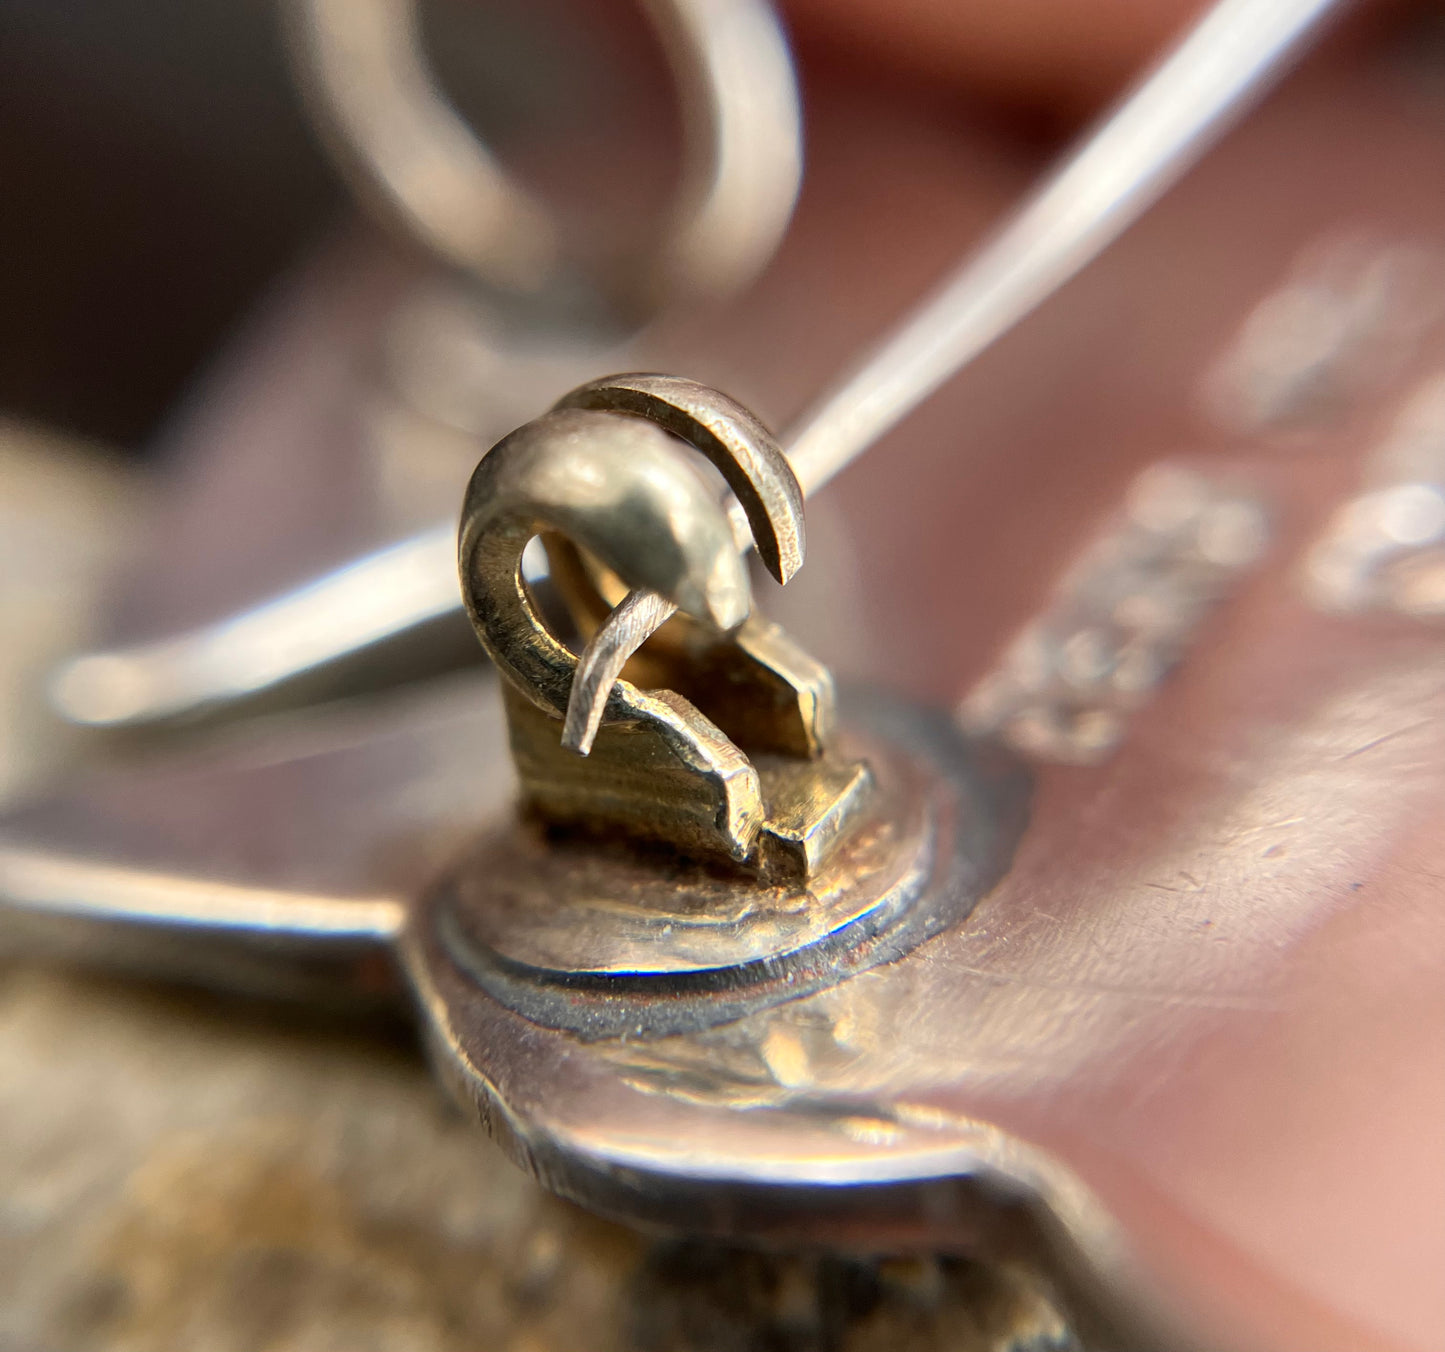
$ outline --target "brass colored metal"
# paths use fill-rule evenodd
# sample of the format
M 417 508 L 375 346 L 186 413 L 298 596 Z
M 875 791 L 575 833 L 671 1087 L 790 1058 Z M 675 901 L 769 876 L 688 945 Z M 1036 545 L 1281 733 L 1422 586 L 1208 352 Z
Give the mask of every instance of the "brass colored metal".
M 587 647 L 579 657 L 563 728 L 562 745 L 588 755 L 605 711 L 607 694 L 621 675 L 642 688 L 666 687 L 681 693 L 749 751 L 812 758 L 822 756 L 834 733 L 836 699 L 830 672 L 793 642 L 779 626 L 752 615 L 726 639 L 682 614 L 655 593 L 631 592 L 608 570 L 585 558 L 568 542 L 553 534 L 545 539 L 553 584 L 567 603 Z
M 664 433 L 645 422 L 571 410 L 548 414 L 507 437 L 481 462 L 468 488 L 459 547 L 463 587 L 468 610 L 482 642 L 508 683 L 513 748 L 528 800 L 564 820 L 575 819 L 581 806 L 572 789 L 537 762 L 551 740 L 560 743 L 560 722 L 576 661 L 540 619 L 520 573 L 521 555 L 529 540 L 544 530 L 558 531 L 582 543 L 623 577 L 646 571 L 658 579 L 657 590 L 722 628 L 737 625 L 748 613 L 748 583 L 724 514 L 702 485 L 674 455 Z M 591 768 L 591 819 L 610 819 L 638 831 L 659 826 L 685 848 L 712 848 L 741 861 L 752 850 L 763 816 L 756 772 L 718 730 L 684 701 L 619 686 L 612 698 L 614 719 L 629 729 L 618 751 Z M 659 823 L 653 784 L 667 784 L 668 820 Z M 686 544 L 676 547 L 677 521 L 686 524 Z M 545 721 L 526 718 L 530 708 Z
M 872 772 L 866 761 L 836 761 L 806 762 L 786 757 L 768 757 L 757 762 L 768 812 L 761 844 L 764 876 L 795 875 L 807 879 L 816 874 L 851 827 L 862 817 L 876 786 Z
M 579 656 L 562 737 L 563 745 L 588 755 L 605 707 L 606 692 L 620 675 L 643 688 L 670 688 L 683 695 L 750 752 L 816 759 L 831 743 L 836 730 L 836 696 L 830 671 L 795 644 L 781 627 L 753 614 L 731 634 L 721 638 L 716 631 L 696 623 L 651 593 L 631 592 L 611 571 L 588 558 L 561 536 L 544 536 L 553 586 L 565 601 L 587 649 Z M 624 639 L 612 660 L 589 667 L 588 656 L 606 650 L 596 636 L 607 631 L 625 634 L 635 626 L 648 631 L 643 649 Z M 574 719 L 586 705 L 585 737 L 573 740 Z M 664 621 L 655 621 L 650 607 L 658 602 L 671 612 Z
M 795 865 L 755 879 L 701 860 L 637 849 L 628 842 L 557 833 L 527 819 L 503 821 L 480 837 L 451 869 L 437 891 L 435 917 L 449 953 L 498 999 L 543 1025 L 588 1033 L 657 1033 L 710 1025 L 838 978 L 834 963 L 848 965 L 883 934 L 894 940 L 929 909 L 918 905 L 940 870 L 949 808 L 930 771 L 879 736 L 851 737 L 852 752 L 878 767 L 877 779 L 858 759 L 814 777 L 805 763 L 768 757 L 760 767 L 763 786 L 785 833 L 789 818 L 817 820 L 816 800 L 826 798 L 837 814 L 851 815 L 855 796 L 869 792 L 874 807 L 806 879 Z M 780 839 L 777 848 L 798 848 L 798 842 Z
M 831 674 L 772 625 L 749 614 L 750 598 L 739 531 L 749 529 L 773 575 L 785 582 L 799 569 L 804 553 L 801 494 L 783 455 L 765 428 L 739 404 L 695 382 L 662 376 L 629 375 L 593 382 L 566 396 L 554 410 L 504 439 L 482 460 L 467 491 L 459 542 L 463 591 L 476 631 L 503 675 L 512 749 L 526 802 L 548 822 L 662 841 L 693 857 L 725 859 L 760 876 L 808 878 L 860 817 L 874 788 L 868 767 L 829 755 L 836 699 Z M 636 644 L 610 649 L 611 659 L 586 670 L 547 627 L 521 575 L 521 552 L 542 535 L 580 629 L 609 625 L 608 596 L 652 596 L 642 617 L 624 612 L 620 626 L 640 618 L 648 632 L 670 617 L 669 632 L 631 667 L 639 683 L 618 679 Z M 714 463 L 741 503 L 739 523 L 692 471 L 669 433 L 684 438 Z M 588 691 L 585 735 L 573 736 L 579 686 Z
M 760 779 L 749 760 L 689 704 L 671 692 L 638 693 L 646 704 L 638 710 L 647 716 L 632 724 L 611 724 L 603 729 L 597 756 L 586 762 L 560 745 L 560 726 L 509 685 L 504 691 L 512 753 L 527 802 L 545 818 L 569 826 L 621 827 L 628 834 L 662 840 L 689 854 L 722 855 L 740 864 L 754 852 L 765 816 Z

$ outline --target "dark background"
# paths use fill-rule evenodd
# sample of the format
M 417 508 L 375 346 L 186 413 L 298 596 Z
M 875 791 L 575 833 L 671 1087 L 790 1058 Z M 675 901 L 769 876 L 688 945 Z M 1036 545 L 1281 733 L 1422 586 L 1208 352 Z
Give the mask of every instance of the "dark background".
M 317 143 L 290 72 L 275 0 L 0 0 L 0 411 L 131 449 L 145 448 L 174 398 L 266 284 L 352 209 L 348 192 Z M 580 161 L 635 122 L 657 124 L 660 143 L 670 140 L 668 79 L 635 6 L 622 3 L 567 5 L 558 0 L 435 0 L 422 8 L 428 51 L 448 93 L 508 161 L 527 159 L 527 148 L 568 140 Z

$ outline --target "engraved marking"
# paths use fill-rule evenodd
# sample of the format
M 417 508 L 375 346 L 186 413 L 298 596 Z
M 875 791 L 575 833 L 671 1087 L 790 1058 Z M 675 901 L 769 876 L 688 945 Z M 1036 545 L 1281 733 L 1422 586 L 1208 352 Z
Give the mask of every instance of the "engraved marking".
M 1047 611 L 1023 629 L 997 666 L 961 703 L 957 717 L 967 732 L 997 735 L 1019 751 L 1045 761 L 1089 765 L 1105 759 L 1123 739 L 1128 716 L 1145 704 L 1182 656 L 1199 625 L 1237 579 L 1262 556 L 1269 536 L 1266 514 L 1256 499 L 1214 484 L 1198 473 L 1165 463 L 1145 471 L 1132 486 L 1120 519 L 1089 547 L 1067 573 Z
M 1337 511 L 1306 557 L 1304 584 L 1311 601 L 1323 610 L 1339 612 L 1385 611 L 1422 618 L 1445 617 L 1445 374 L 1438 374 L 1417 387 L 1366 464 L 1364 490 Z
M 1201 398 L 1213 420 L 1232 433 L 1254 436 L 1308 431 L 1347 412 L 1352 401 L 1395 376 L 1445 314 L 1445 255 L 1423 244 L 1381 241 L 1359 236 L 1336 236 L 1311 244 L 1297 257 L 1285 282 L 1253 308 L 1226 351 L 1205 379 Z

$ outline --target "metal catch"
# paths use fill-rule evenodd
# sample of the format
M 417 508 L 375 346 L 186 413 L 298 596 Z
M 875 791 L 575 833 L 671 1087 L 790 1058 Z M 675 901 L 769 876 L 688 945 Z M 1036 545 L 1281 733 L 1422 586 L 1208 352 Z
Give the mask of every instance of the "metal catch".
M 694 381 L 634 374 L 591 382 L 565 396 L 551 411 L 501 440 L 479 464 L 467 491 L 458 540 L 462 589 L 477 634 L 504 678 L 512 750 L 526 802 L 546 821 L 663 842 L 693 856 L 723 858 L 770 875 L 810 876 L 856 817 L 873 791 L 868 766 L 831 755 L 836 697 L 831 674 L 773 625 L 753 615 L 741 533 L 749 530 L 763 564 L 785 583 L 804 560 L 802 496 L 787 460 L 762 424 L 734 400 Z M 588 648 L 602 657 L 585 666 L 548 626 L 522 574 L 522 550 L 540 535 L 554 574 L 580 633 L 590 637 L 603 627 L 617 641 Z M 733 518 L 690 464 L 679 440 L 703 454 L 723 476 L 739 504 Z M 647 614 L 637 615 L 622 601 L 629 589 L 646 590 Z M 639 652 L 630 633 L 652 634 L 661 608 L 669 623 Z

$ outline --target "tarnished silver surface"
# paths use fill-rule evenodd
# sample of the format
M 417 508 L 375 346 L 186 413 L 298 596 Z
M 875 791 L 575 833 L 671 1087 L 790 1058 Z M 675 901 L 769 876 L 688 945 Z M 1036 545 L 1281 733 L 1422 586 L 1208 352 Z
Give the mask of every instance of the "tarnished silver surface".
M 654 633 L 677 613 L 677 605 L 659 593 L 645 590 L 629 592 L 616 606 L 580 654 L 572 680 L 562 734 L 562 746 L 583 754 L 589 753 L 599 730 L 609 697 L 626 664 Z
M 604 410 L 644 418 L 677 435 L 708 458 L 732 491 L 731 528 L 741 548 L 755 547 L 764 566 L 779 584 L 786 584 L 802 565 L 805 549 L 801 491 L 788 462 L 769 431 L 750 412 L 731 399 L 696 382 L 656 375 L 624 375 L 596 380 L 566 395 L 559 406 Z M 562 737 L 563 746 L 586 754 L 601 724 L 608 697 L 629 658 L 677 611 L 674 601 L 643 588 L 624 597 L 589 640 L 578 661 L 569 696 Z
M 733 872 L 680 859 L 641 860 L 624 845 L 572 840 L 529 824 L 509 824 L 477 843 L 468 862 L 452 870 L 442 888 L 452 895 L 446 904 L 470 947 L 516 970 L 527 969 L 538 979 L 592 981 L 600 995 L 609 976 L 630 977 L 663 993 L 674 990 L 670 977 L 705 977 L 710 984 L 741 986 L 792 968 L 821 966 L 827 944 L 836 957 L 852 941 L 862 941 L 913 906 L 937 869 L 943 816 L 955 815 L 956 804 L 936 800 L 928 772 L 879 741 L 854 738 L 849 751 L 872 766 L 880 798 L 867 829 L 855 832 L 812 878 L 743 884 Z
M 1025 1108 L 1032 1095 L 1057 1093 L 1097 1050 L 1125 1056 L 1133 988 L 1091 995 L 1094 1013 L 1069 1016 L 1079 1034 L 1063 1038 L 1052 1022 L 1092 987 L 1086 978 L 1066 979 L 1049 997 L 1048 964 L 1079 953 L 1077 925 L 1097 930 L 1096 906 L 1043 902 L 1018 866 L 971 917 L 899 959 L 834 984 L 840 970 L 824 974 L 824 991 L 759 1007 L 671 1034 L 658 1024 L 641 1036 L 615 1029 L 589 1041 L 539 1026 L 486 994 L 460 969 L 431 905 L 415 913 L 406 947 L 441 1063 L 521 1160 L 563 1193 L 619 1216 L 719 1234 L 883 1248 L 934 1247 L 1041 1263 L 1076 1320 L 1107 1326 L 1112 1345 L 1159 1345 L 1133 1327 L 1145 1308 L 1139 1254 L 1130 1255 L 1130 1226 L 1079 1181 L 1096 1175 L 1086 1148 L 1056 1156 L 1062 1135 Z M 58 829 L 74 849 L 78 824 L 113 858 L 124 834 L 136 869 L 175 855 L 167 836 L 178 803 L 187 803 L 197 852 L 218 826 L 237 869 L 267 841 L 278 883 L 291 871 L 335 899 L 403 895 L 443 848 L 437 806 L 445 797 L 454 827 L 506 788 L 479 779 L 482 740 L 500 730 L 470 681 L 445 697 L 404 703 L 353 744 L 344 723 L 299 749 L 285 726 L 184 765 L 103 781 L 65 805 L 7 823 L 7 857 Z M 1119 911 L 1112 958 L 1137 972 L 1142 934 L 1156 932 L 1152 963 L 1171 960 L 1157 938 L 1214 945 L 1219 935 L 1187 924 L 1140 930 L 1151 911 L 1137 902 Z M 912 732 L 918 750 L 937 757 L 951 736 L 941 715 Z M 308 840 L 334 840 L 334 855 L 276 852 L 301 827 Z M 1002 800 L 991 790 L 956 820 L 976 832 Z M 1202 1011 L 1255 1010 L 1262 995 L 1211 996 Z M 307 800 L 336 818 L 295 820 L 294 785 L 307 785 Z M 891 739 L 907 741 L 909 717 L 887 716 Z M 1022 1144 L 1042 1132 L 1056 1158 Z M 216 857 L 196 859 L 195 872 L 221 873 Z M 228 937 L 254 940 L 255 918 Z M 242 804 L 254 815 L 248 832 L 234 814 Z M 1076 830 L 1068 811 L 1049 832 Z M 1122 863 L 1114 849 L 1084 857 Z M 1173 1019 L 1174 1037 L 1199 1024 Z M 1025 1096 L 1008 1108 L 1010 1082 Z M 1057 919 L 1040 930 L 1040 907 Z M 1034 825 L 1030 855 L 1043 844 Z
M 1224 1342 L 1241 1307 L 1309 1334 L 1314 1307 L 1296 1288 L 1309 1274 L 1244 1261 L 1242 1246 L 1270 1243 L 1270 1216 L 1284 1203 L 1326 1225 L 1346 1196 L 1352 1216 L 1377 1214 L 1349 1167 L 1366 1127 L 1388 1143 L 1404 1208 L 1431 1205 L 1429 1085 L 1441 1083 L 1439 1027 L 1438 768 L 1444 758 L 1438 636 L 1406 623 L 1381 636 L 1299 608 L 1286 560 L 1249 591 L 1205 661 L 1191 665 L 1106 768 L 1046 771 L 1014 866 L 968 918 L 902 957 L 834 987 L 692 1032 L 582 1042 L 514 1014 L 458 977 L 444 949 L 430 978 L 441 1047 L 510 1047 L 504 1070 L 483 1078 L 470 1059 L 462 1083 L 486 1105 L 485 1119 L 548 1184 L 613 1214 L 737 1235 L 1032 1256 L 1079 1310 L 1116 1324 L 1156 1300 Z M 184 760 L 100 776 L 50 807 L 6 819 L 5 857 L 55 846 L 142 881 L 160 871 L 345 900 L 416 896 L 511 788 L 486 777 L 500 750 L 501 721 L 484 684 L 468 681 L 451 691 L 299 724 L 283 719 Z M 1413 934 L 1407 965 L 1370 935 Z M 112 935 L 90 957 L 117 958 Z M 254 926 L 215 935 L 255 941 Z M 1362 943 L 1388 970 L 1360 961 Z
M 261 734 L 144 774 L 102 776 L 68 800 L 10 819 L 1 858 L 15 880 L 52 835 L 74 843 L 87 834 L 103 852 L 118 888 L 132 875 L 152 873 L 159 858 L 184 869 L 166 837 L 179 802 L 188 805 L 194 872 L 210 876 L 244 872 L 243 860 L 271 857 L 268 873 L 279 885 L 247 908 L 240 888 L 190 892 L 194 912 L 155 917 L 155 925 L 137 927 L 130 950 L 116 950 L 102 925 L 89 931 L 100 942 L 87 954 L 75 944 L 65 956 L 144 965 L 165 976 L 182 974 L 166 962 L 178 940 L 191 945 L 190 958 L 205 957 L 202 933 L 215 940 L 221 961 L 192 963 L 185 974 L 243 989 L 263 989 L 254 978 L 270 973 L 269 994 L 316 996 L 316 989 L 297 987 L 265 948 L 310 918 L 314 957 L 322 970 L 327 950 L 327 908 L 350 925 L 367 905 L 378 915 L 387 898 L 431 897 L 408 923 L 404 952 L 435 1042 L 455 1084 L 489 1085 L 488 1115 L 553 1185 L 604 1210 L 635 1211 L 637 1220 L 689 1216 L 688 1229 L 705 1232 L 843 1239 L 854 1224 L 863 1248 L 925 1244 L 1049 1260 L 1051 1223 L 1043 1212 L 995 1245 L 986 1182 L 981 1197 L 960 1199 L 943 1214 L 914 1190 L 917 1169 L 863 1161 L 875 1153 L 865 1138 L 856 1164 L 837 1154 L 817 1172 L 817 1102 L 788 1130 L 795 1142 L 755 1177 L 765 1194 L 742 1228 L 698 1202 L 696 1168 L 674 1176 L 663 1152 L 656 1177 L 640 1167 L 638 1128 L 672 1139 L 671 1116 L 653 1088 L 632 1088 L 630 1040 L 599 1028 L 601 1042 L 579 1043 L 566 1031 L 546 1032 L 460 976 L 444 933 L 433 921 L 445 889 L 428 891 L 415 880 L 459 840 L 454 830 L 507 786 L 486 786 L 480 750 L 500 729 L 477 683 L 467 681 L 448 694 L 402 701 L 367 737 L 357 740 L 339 711 L 331 728 L 312 726 L 311 746 L 298 748 L 285 719 Z M 916 903 L 929 930 L 946 926 L 966 895 L 953 889 L 986 886 L 1018 818 L 1008 827 L 993 814 L 1018 811 L 980 782 L 955 809 L 949 853 L 954 861 Z M 595 1138 L 576 1156 L 566 1105 L 588 1087 L 619 1109 L 630 1099 L 640 1114 L 610 1147 Z M 913 725 L 913 748 L 961 788 L 939 744 L 949 736 L 942 718 L 917 726 L 913 714 L 884 714 L 892 741 Z M 374 1000 L 396 994 L 373 958 L 338 970 L 333 1000 Z M 1070 1274 L 1067 1262 L 1052 1272 L 1086 1321 L 1096 1299 L 1105 1308 L 1117 1297 L 1097 1285 L 1108 1273 Z M 821 1180 L 849 1178 L 867 1186 L 832 1195 L 862 1208 L 840 1233 L 836 1206 L 815 1207 L 808 1199 Z M 33 890 L 29 898 L 9 893 L 10 914 L 77 914 L 65 893 Z M 882 947 L 816 969 L 815 980 L 825 986 L 895 954 L 884 931 Z M 724 995 L 711 1018 L 671 1018 L 652 1033 L 741 1013 Z M 503 1057 L 475 1082 L 477 1037 Z M 296 785 L 327 818 L 294 819 Z M 296 826 L 304 826 L 306 840 L 330 842 L 326 851 L 286 849 Z M 277 930 L 275 901 L 288 878 L 295 906 Z M 763 1009 L 797 993 L 787 985 L 748 1002 Z M 624 1176 L 643 1189 L 631 1203 L 615 1192 Z M 975 1165 L 952 1155 L 953 1164 L 971 1173 Z M 435 810 L 443 799 L 454 806 L 448 815 Z M 726 1081 L 732 1073 L 720 1062 L 715 1071 Z M 770 1203 L 765 1196 L 780 1184 L 785 1189 Z M 564 1065 L 563 1080 L 552 1085 L 550 1076 Z M 751 1167 L 728 1188 L 746 1184 Z M 926 1224 L 917 1206 L 936 1214 Z M 594 1119 L 602 1127 L 614 1107 Z
M 1377 1056 L 1420 1088 L 1438 1081 L 1440 1043 L 1418 1033 L 1438 1025 L 1439 834 L 1432 829 L 1442 756 L 1438 638 L 1408 625 L 1381 641 L 1297 607 L 1287 567 L 1255 591 L 1208 662 L 1193 666 L 1105 769 L 1046 773 L 1015 865 L 966 920 L 899 959 L 832 988 L 693 1033 L 579 1042 L 507 1011 L 451 972 L 430 1006 L 442 1044 L 511 1048 L 504 1074 L 464 1076 L 488 1107 L 484 1118 L 547 1183 L 612 1214 L 736 1235 L 1031 1255 L 1068 1294 L 1070 1308 L 1117 1323 L 1138 1282 L 1204 1328 L 1221 1265 L 1231 1288 L 1222 1308 L 1263 1300 L 1309 1330 L 1310 1307 L 1267 1270 L 1239 1269 L 1237 1246 L 1268 1231 L 1268 1212 L 1324 1174 L 1335 1180 L 1313 1209 L 1333 1215 L 1364 1123 L 1385 1131 L 1404 1176 L 1429 1189 L 1425 1136 L 1379 1118 Z M 490 781 L 502 727 L 484 684 L 468 680 L 449 693 L 297 724 L 284 719 L 181 761 L 99 777 L 55 804 L 5 821 L 5 857 L 55 846 L 143 881 L 161 870 L 340 899 L 403 898 L 443 866 L 510 784 Z M 1415 933 L 1413 966 L 1391 965 L 1385 1000 L 1359 946 L 1379 926 Z M 1368 1040 L 1349 1035 L 1360 1014 L 1372 1021 Z M 112 934 L 89 956 L 116 958 Z M 254 941 L 253 926 L 216 935 Z
M 1007 760 L 951 744 L 938 717 L 863 707 L 855 709 L 845 751 L 868 765 L 878 784 L 858 822 L 810 877 L 777 881 L 739 875 L 682 858 L 652 857 L 590 841 L 550 840 L 515 824 L 491 833 L 439 881 L 409 932 L 414 978 L 421 989 L 471 983 L 536 1023 L 592 1039 L 654 1037 L 711 1027 L 833 985 L 901 955 L 966 916 L 1005 868 L 1024 819 L 1025 777 Z M 495 1083 L 497 1042 L 487 1040 L 453 1047 L 453 1055 Z
M 478 463 L 464 497 L 458 540 L 461 590 L 478 638 L 504 679 L 511 748 L 525 804 L 549 823 L 662 844 L 700 859 L 730 862 L 768 879 L 812 879 L 874 808 L 874 778 L 865 762 L 836 754 L 835 684 L 829 671 L 751 611 L 750 587 L 736 524 L 688 460 L 679 439 L 705 456 L 734 490 L 742 519 L 779 584 L 791 578 L 804 561 L 801 493 L 786 461 L 761 422 L 730 398 L 693 380 L 635 373 L 596 380 L 569 393 L 549 412 L 504 437 Z M 617 679 L 633 651 L 617 644 L 604 592 L 628 589 L 655 590 L 680 617 L 670 640 L 641 655 L 631 682 Z M 600 626 L 580 661 L 553 630 L 524 575 L 524 556 L 532 540 L 542 540 L 577 629 Z

